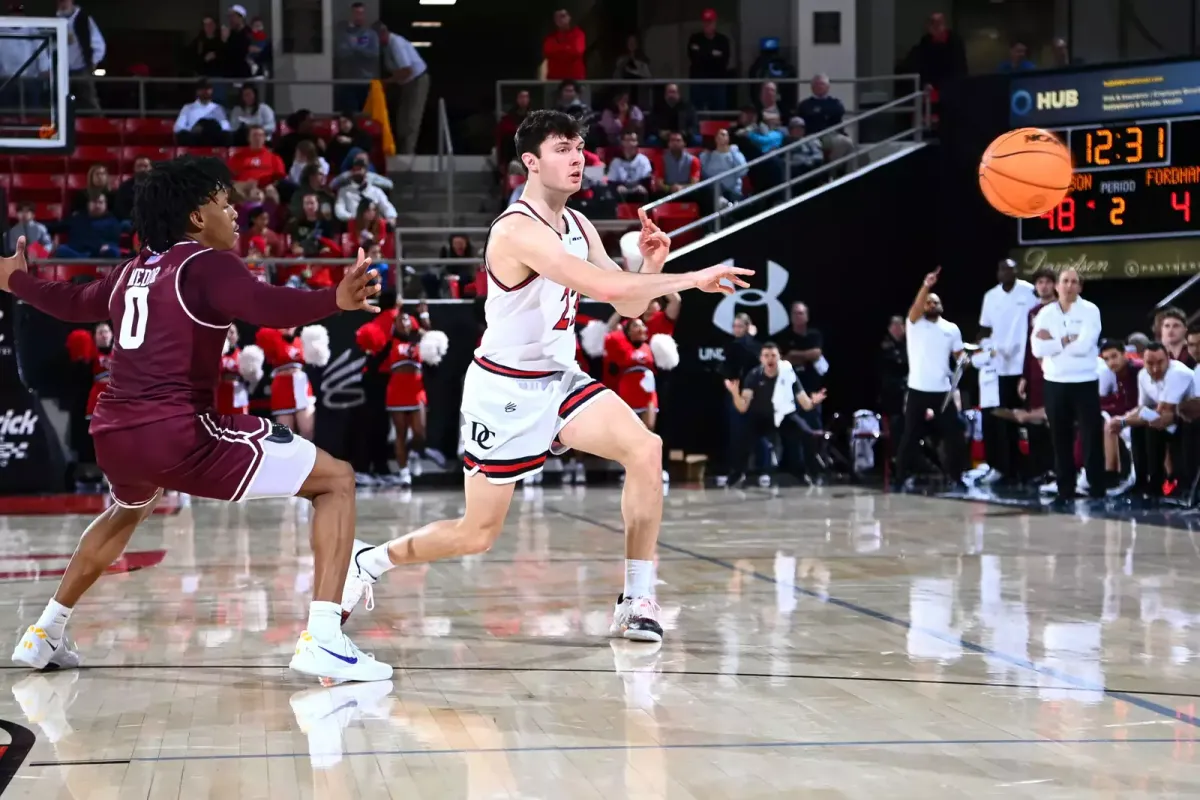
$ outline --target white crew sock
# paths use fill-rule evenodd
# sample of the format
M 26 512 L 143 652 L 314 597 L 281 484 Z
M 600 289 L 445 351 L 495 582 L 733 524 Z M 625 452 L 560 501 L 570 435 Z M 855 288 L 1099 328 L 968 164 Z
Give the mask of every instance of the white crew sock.
M 643 597 L 648 598 L 654 598 L 655 573 L 654 562 L 647 560 L 641 560 L 625 559 L 625 578 L 624 597 L 629 598 Z
M 358 553 L 355 558 L 358 566 L 373 578 L 377 579 L 385 573 L 395 567 L 388 554 L 388 547 L 386 543 Z
M 66 625 L 72 613 L 72 609 L 62 605 L 51 598 L 35 626 L 45 631 L 49 641 L 56 642 L 63 638 Z
M 338 641 L 342 637 L 341 626 L 341 609 L 339 603 L 323 601 L 311 601 L 307 629 L 308 633 L 316 640 L 320 642 Z

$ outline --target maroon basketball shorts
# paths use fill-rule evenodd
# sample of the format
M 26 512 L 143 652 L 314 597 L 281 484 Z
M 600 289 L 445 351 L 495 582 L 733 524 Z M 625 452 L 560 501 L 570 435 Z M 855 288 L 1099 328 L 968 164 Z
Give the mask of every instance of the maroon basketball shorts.
M 165 419 L 134 428 L 104 432 L 94 435 L 97 462 L 109 480 L 113 499 L 121 506 L 135 508 L 151 503 L 161 488 L 203 497 L 229 501 L 295 496 L 311 472 L 316 460 L 316 446 L 285 428 L 255 416 L 206 414 Z

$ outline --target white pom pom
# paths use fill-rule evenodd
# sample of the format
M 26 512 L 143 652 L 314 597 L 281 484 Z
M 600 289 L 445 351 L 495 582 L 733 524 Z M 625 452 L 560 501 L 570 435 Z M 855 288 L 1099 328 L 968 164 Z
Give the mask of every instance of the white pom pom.
M 609 332 L 607 324 L 599 320 L 590 320 L 580 331 L 579 336 L 582 349 L 590 358 L 598 358 L 604 355 L 605 349 L 605 339 Z
M 651 337 L 649 344 L 651 351 L 654 356 L 656 367 L 661 370 L 669 371 L 678 366 L 680 359 L 678 347 L 674 338 L 666 334 L 656 334 Z
M 634 230 L 626 233 L 621 237 L 619 245 L 624 261 L 625 270 L 631 272 L 639 272 L 643 263 L 643 258 L 640 252 L 639 243 L 641 234 L 641 230 Z
M 448 337 L 444 332 L 434 330 L 423 333 L 419 345 L 419 352 L 423 363 L 436 366 L 441 362 L 448 350 Z
M 328 364 L 331 355 L 328 332 L 325 327 L 318 325 L 311 325 L 303 328 L 301 334 L 305 363 L 315 366 L 322 367 Z
M 247 382 L 254 384 L 261 380 L 263 376 L 263 368 L 265 361 L 264 351 L 258 345 L 248 345 L 240 351 L 238 359 L 238 371 Z

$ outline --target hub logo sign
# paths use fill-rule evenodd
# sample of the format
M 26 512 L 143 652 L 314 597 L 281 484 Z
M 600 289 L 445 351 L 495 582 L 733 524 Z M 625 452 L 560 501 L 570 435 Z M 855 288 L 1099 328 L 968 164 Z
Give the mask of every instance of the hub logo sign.
M 1011 103 L 1011 112 L 1014 117 L 1023 117 L 1035 110 L 1043 112 L 1047 111 L 1076 108 L 1080 103 L 1079 92 L 1075 89 L 1062 89 L 1039 92 L 1035 95 L 1026 90 L 1019 90 L 1013 93 Z

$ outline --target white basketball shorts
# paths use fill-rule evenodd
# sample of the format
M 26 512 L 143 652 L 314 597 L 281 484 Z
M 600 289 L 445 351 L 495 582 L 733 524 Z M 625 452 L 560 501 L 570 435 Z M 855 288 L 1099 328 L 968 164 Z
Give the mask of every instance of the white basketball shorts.
M 468 476 L 480 472 L 492 483 L 502 484 L 514 482 L 541 471 L 548 456 L 566 451 L 557 438 L 563 427 L 608 390 L 599 382 L 578 369 L 550 372 L 529 372 L 508 368 L 478 356 L 467 370 L 461 411 L 464 471 Z

